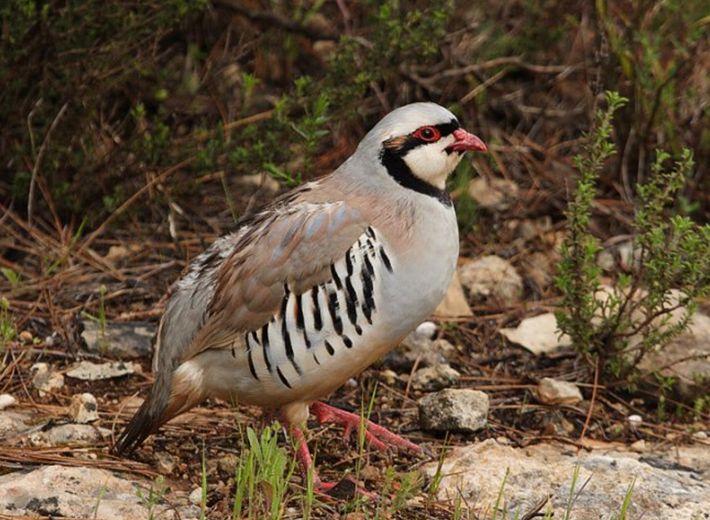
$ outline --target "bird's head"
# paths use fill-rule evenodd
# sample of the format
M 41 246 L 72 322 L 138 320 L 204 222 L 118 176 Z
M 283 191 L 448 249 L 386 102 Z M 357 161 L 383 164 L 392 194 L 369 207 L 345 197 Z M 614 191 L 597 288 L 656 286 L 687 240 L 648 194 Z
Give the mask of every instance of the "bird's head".
M 466 151 L 487 151 L 487 147 L 481 139 L 462 128 L 457 119 L 450 111 L 434 103 L 413 103 L 399 108 L 389 113 L 370 131 L 360 146 L 376 150 L 379 160 L 390 176 L 401 185 L 426 193 L 435 194 L 444 190 L 446 179 L 454 170 Z

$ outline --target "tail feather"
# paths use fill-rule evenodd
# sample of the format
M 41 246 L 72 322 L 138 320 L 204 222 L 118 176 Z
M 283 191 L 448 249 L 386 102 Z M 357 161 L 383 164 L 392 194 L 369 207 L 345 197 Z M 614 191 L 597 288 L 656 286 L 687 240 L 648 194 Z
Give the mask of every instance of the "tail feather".
M 161 398 L 156 391 L 156 387 L 154 387 L 150 395 L 144 402 L 120 434 L 111 451 L 118 455 L 129 454 L 139 447 L 147 437 L 158 430 L 160 426 L 169 420 L 165 413 L 168 402 L 168 396 L 166 395 Z
M 189 377 L 190 373 L 189 365 L 185 365 L 175 372 L 167 371 L 160 373 L 149 395 L 121 433 L 111 451 L 119 455 L 130 453 L 139 447 L 148 436 L 154 433 L 164 424 L 174 417 L 188 410 L 205 398 L 204 391 L 199 378 Z

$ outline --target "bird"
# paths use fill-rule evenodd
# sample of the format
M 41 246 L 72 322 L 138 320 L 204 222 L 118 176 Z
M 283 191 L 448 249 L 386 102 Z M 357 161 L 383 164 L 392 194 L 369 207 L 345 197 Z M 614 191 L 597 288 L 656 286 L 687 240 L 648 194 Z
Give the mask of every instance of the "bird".
M 334 484 L 322 481 L 315 470 L 303 430 L 311 412 L 319 422 L 343 423 L 346 434 L 360 427 L 361 416 L 324 403 L 323 399 L 397 345 L 405 336 L 432 313 L 443 298 L 455 270 L 459 248 L 457 220 L 446 182 L 467 151 L 487 152 L 487 147 L 480 138 L 464 129 L 451 111 L 432 102 L 416 102 L 399 107 L 386 115 L 365 135 L 352 155 L 331 173 L 297 187 L 236 224 L 235 231 L 219 238 L 193 260 L 184 276 L 174 284 L 156 333 L 152 370 L 156 378 L 148 396 L 119 436 L 112 450 L 119 455 L 133 452 L 164 423 L 213 396 L 232 403 L 254 405 L 276 415 L 292 435 L 304 475 L 310 471 L 317 491 L 330 490 Z M 363 428 L 367 441 L 376 448 L 390 447 L 420 451 L 421 447 L 368 420 Z

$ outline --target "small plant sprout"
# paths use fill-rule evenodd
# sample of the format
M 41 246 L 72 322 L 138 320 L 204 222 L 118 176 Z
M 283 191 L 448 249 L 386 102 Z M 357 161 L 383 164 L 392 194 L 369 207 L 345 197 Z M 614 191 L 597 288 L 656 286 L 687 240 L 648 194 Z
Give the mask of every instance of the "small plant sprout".
M 13 321 L 9 312 L 10 304 L 8 300 L 4 297 L 0 297 L 0 349 L 4 348 L 9 342 L 13 340 L 17 333 Z
M 250 426 L 246 431 L 247 446 L 240 457 L 235 473 L 235 495 L 232 513 L 233 519 L 267 519 L 276 520 L 282 518 L 287 500 L 288 484 L 295 470 L 296 464 L 295 458 L 278 444 L 278 433 L 280 429 L 277 423 L 263 429 L 260 435 Z
M 12 269 L 10 268 L 4 267 L 0 269 L 0 271 L 3 275 L 8 281 L 13 289 L 18 288 L 21 282 L 21 275 Z

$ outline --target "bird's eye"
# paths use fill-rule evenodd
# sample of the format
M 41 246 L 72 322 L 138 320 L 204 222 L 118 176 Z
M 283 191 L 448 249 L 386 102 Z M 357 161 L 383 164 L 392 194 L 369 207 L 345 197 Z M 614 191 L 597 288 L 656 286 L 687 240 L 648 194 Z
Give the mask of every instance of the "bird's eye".
M 413 135 L 417 138 L 423 141 L 428 142 L 434 142 L 440 139 L 441 135 L 439 130 L 435 127 L 431 126 L 425 126 L 416 130 Z

